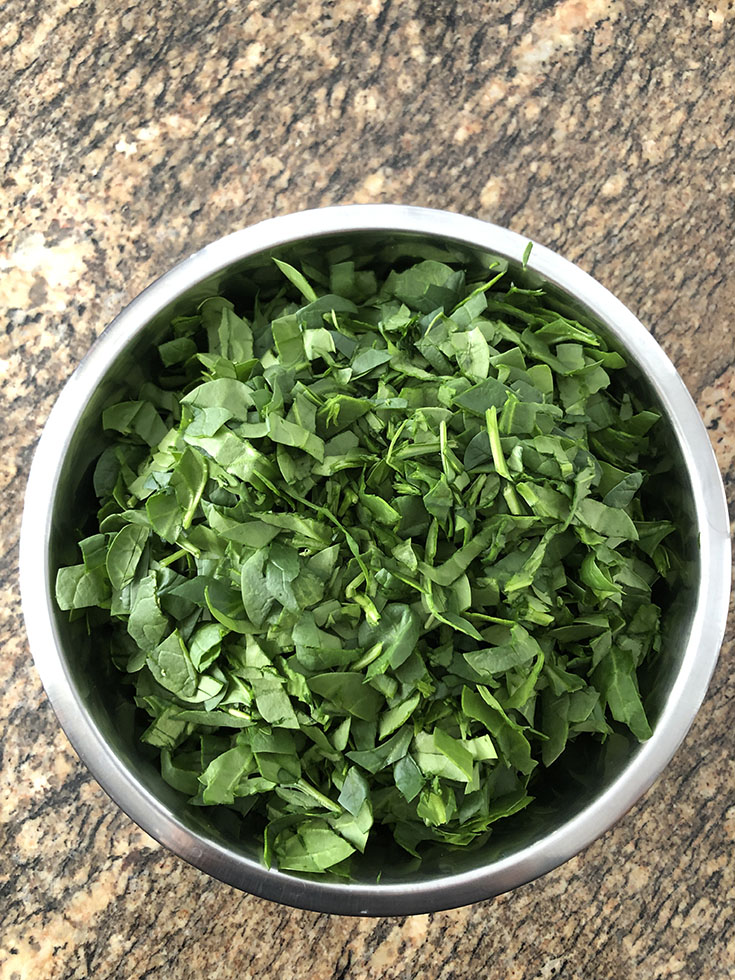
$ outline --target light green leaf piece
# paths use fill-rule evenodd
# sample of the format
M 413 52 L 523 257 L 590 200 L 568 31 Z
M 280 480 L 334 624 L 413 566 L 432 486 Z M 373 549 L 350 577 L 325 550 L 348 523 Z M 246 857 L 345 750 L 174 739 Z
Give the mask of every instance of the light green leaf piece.
M 169 629 L 169 619 L 161 612 L 158 590 L 156 573 L 152 572 L 145 576 L 138 584 L 132 599 L 130 613 L 127 623 L 127 631 L 142 650 L 151 650 L 157 646 Z
M 98 606 L 105 607 L 109 602 L 111 594 L 110 582 L 106 574 L 100 568 L 89 573 L 83 564 L 58 569 L 55 587 L 56 602 L 61 610 L 73 610 Z
M 304 275 L 291 265 L 281 260 L 274 258 L 273 260 L 276 265 L 284 275 L 301 293 L 307 302 L 310 303 L 317 301 L 317 295 L 313 288 L 308 282 Z
M 198 678 L 183 640 L 179 632 L 175 630 L 148 655 L 147 664 L 153 675 L 159 683 L 168 690 L 185 698 L 193 695 L 196 691 Z
M 593 676 L 595 686 L 607 703 L 614 719 L 627 725 L 636 737 L 641 740 L 646 740 L 651 737 L 652 733 L 641 699 L 636 680 L 635 667 L 632 656 L 628 651 L 612 646 L 609 654 L 596 667 Z
M 106 564 L 107 572 L 113 589 L 120 591 L 133 580 L 145 546 L 149 536 L 149 529 L 143 526 L 130 524 L 123 527 L 115 536 L 107 549 Z

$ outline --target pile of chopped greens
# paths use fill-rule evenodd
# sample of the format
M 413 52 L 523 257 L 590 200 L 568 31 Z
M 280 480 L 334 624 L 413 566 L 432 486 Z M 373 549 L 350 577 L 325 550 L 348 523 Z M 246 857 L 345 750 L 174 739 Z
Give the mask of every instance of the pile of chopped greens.
M 287 871 L 350 874 L 350 858 L 386 830 L 413 856 L 430 840 L 451 847 L 483 842 L 493 824 L 530 804 L 537 771 L 552 765 L 574 739 L 602 739 L 626 726 L 641 741 L 652 734 L 638 689 L 637 668 L 660 644 L 660 610 L 651 587 L 667 574 L 674 555 L 663 542 L 674 526 L 643 513 L 641 489 L 660 462 L 648 432 L 659 418 L 627 391 L 624 359 L 586 326 L 554 310 L 542 291 L 519 288 L 502 264 L 479 277 L 432 258 L 390 263 L 357 258 L 341 247 L 296 268 L 276 259 L 278 284 L 240 305 L 214 295 L 190 315 L 175 318 L 159 351 L 162 369 L 129 400 L 108 406 L 101 421 L 111 438 L 93 470 L 99 506 L 92 533 L 79 542 L 83 563 L 57 571 L 58 606 L 86 622 L 102 656 L 111 658 L 149 722 L 141 740 L 160 751 L 161 776 L 196 805 L 234 810 L 253 837 L 262 834 L 265 860 Z

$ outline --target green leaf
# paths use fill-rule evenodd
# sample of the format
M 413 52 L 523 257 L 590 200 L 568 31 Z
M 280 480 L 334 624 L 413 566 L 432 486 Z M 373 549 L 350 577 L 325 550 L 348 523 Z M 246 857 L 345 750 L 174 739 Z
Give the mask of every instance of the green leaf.
M 374 774 L 397 762 L 405 756 L 408 751 L 413 735 L 409 726 L 405 726 L 384 742 L 379 747 L 348 751 L 345 754 L 349 759 L 368 771 Z
M 318 436 L 300 426 L 274 414 L 269 414 L 267 421 L 267 429 L 269 438 L 277 443 L 302 450 L 320 462 L 324 461 L 324 443 Z
M 282 870 L 311 873 L 322 872 L 341 862 L 354 853 L 355 848 L 343 837 L 332 830 L 322 821 L 311 819 L 301 820 L 296 833 L 285 832 L 277 837 L 273 847 L 279 866 Z
M 157 586 L 156 572 L 148 574 L 139 582 L 132 601 L 130 613 L 127 624 L 127 631 L 142 650 L 151 650 L 157 646 L 169 629 L 169 620 L 161 611 Z
M 330 823 L 336 831 L 358 850 L 364 852 L 369 836 L 370 830 L 373 824 L 373 817 L 371 803 L 367 800 L 357 814 L 343 813 L 335 818 L 330 818 Z
M 208 805 L 219 804 L 232 804 L 235 799 L 237 785 L 242 779 L 244 775 L 253 769 L 253 755 L 248 747 L 241 745 L 237 745 L 213 759 L 199 778 L 202 787 L 202 802 Z
M 161 748 L 161 773 L 164 780 L 175 789 L 189 796 L 195 796 L 199 789 L 198 774 L 196 770 L 177 766 L 169 749 Z
M 415 693 L 404 701 L 385 712 L 381 715 L 379 725 L 379 738 L 381 741 L 388 736 L 392 734 L 405 724 L 413 714 L 420 701 L 420 693 Z
M 353 377 L 358 377 L 367 373 L 391 360 L 392 354 L 386 349 L 367 348 L 360 351 L 354 357 L 351 364 Z
M 474 771 L 474 758 L 462 742 L 451 737 L 442 728 L 435 728 L 433 735 L 435 748 L 448 758 L 464 775 L 468 782 L 472 780 Z
M 420 793 L 419 800 L 416 810 L 417 815 L 427 826 L 438 827 L 448 823 L 456 808 L 456 802 L 452 789 L 447 785 L 443 785 L 438 789 L 425 786 Z
M 251 328 L 249 323 L 235 314 L 232 304 L 220 297 L 213 297 L 204 301 L 200 307 L 203 327 L 207 330 L 210 353 L 218 353 L 234 362 L 246 362 L 253 357 L 253 337 Z
M 221 649 L 221 642 L 226 633 L 226 629 L 217 623 L 208 623 L 199 627 L 193 635 L 189 647 L 189 655 L 194 669 L 198 671 L 206 670 L 219 656 Z
M 607 506 L 621 508 L 627 507 L 642 484 L 643 480 L 643 474 L 639 472 L 634 472 L 627 475 L 608 491 L 603 498 L 602 503 Z
M 181 337 L 161 344 L 158 348 L 161 359 L 164 365 L 168 367 L 173 365 L 182 363 L 186 361 L 197 353 L 197 347 L 195 343 L 191 338 L 185 337 Z
M 196 692 L 198 678 L 183 640 L 179 632 L 175 630 L 149 654 L 146 662 L 157 682 L 173 693 L 185 697 L 192 696 Z
M 501 409 L 505 403 L 510 393 L 509 389 L 495 378 L 490 377 L 468 389 L 454 398 L 454 404 L 465 411 L 477 416 L 484 418 L 487 411 L 491 408 Z
M 566 746 L 569 735 L 569 715 L 570 695 L 566 693 L 554 694 L 551 689 L 546 689 L 542 695 L 542 730 L 547 735 L 547 739 L 542 746 L 542 759 L 545 766 L 550 766 L 562 753 Z
M 577 506 L 577 516 L 579 521 L 594 530 L 608 537 L 618 538 L 634 541 L 638 540 L 638 533 L 632 520 L 624 511 L 616 507 L 607 506 L 590 498 L 586 498 Z
M 191 525 L 208 478 L 208 469 L 206 461 L 200 453 L 188 447 L 182 455 L 172 474 L 170 484 L 175 493 L 178 504 L 182 511 L 181 524 L 183 528 L 187 528 Z
M 105 573 L 100 568 L 89 573 L 83 564 L 58 569 L 55 586 L 55 593 L 57 604 L 61 610 L 71 610 L 97 606 L 105 606 L 109 601 L 111 593 L 110 583 Z
M 454 496 L 443 473 L 442 475 L 429 492 L 424 495 L 423 500 L 426 511 L 442 523 L 446 522 L 454 501 Z
M 106 568 L 113 589 L 120 591 L 133 580 L 145 546 L 149 536 L 149 529 L 139 525 L 126 525 L 116 534 L 109 547 L 106 558 Z
M 421 631 L 418 615 L 410 606 L 398 603 L 391 603 L 385 607 L 378 622 L 373 625 L 366 621 L 361 624 L 358 634 L 358 641 L 363 648 L 374 648 L 377 644 L 381 645 L 381 655 L 368 666 L 366 677 L 370 679 L 385 671 L 388 667 L 395 669 L 407 660 L 416 647 Z
M 253 687 L 256 706 L 260 714 L 265 721 L 278 727 L 296 729 L 300 727 L 288 695 L 280 679 L 265 676 L 253 682 Z
M 642 741 L 650 738 L 652 733 L 640 696 L 636 680 L 635 667 L 631 653 L 613 645 L 609 653 L 598 665 L 592 675 L 594 685 L 606 702 L 614 719 L 627 725 L 635 736 Z
M 307 680 L 310 690 L 331 702 L 335 707 L 354 716 L 368 721 L 376 719 L 383 702 L 382 696 L 375 690 L 364 683 L 364 677 L 361 673 L 334 671 L 313 676 Z
M 131 401 L 117 404 L 108 408 L 103 412 L 102 423 L 105 430 L 116 430 L 126 435 L 135 435 L 150 446 L 157 446 L 166 435 L 167 428 L 151 403 L 144 401 Z
M 463 655 L 468 664 L 480 675 L 504 674 L 511 669 L 519 667 L 543 655 L 538 643 L 520 624 L 513 624 L 510 628 L 498 627 L 493 631 L 493 637 L 496 641 L 496 645 L 485 649 L 469 652 Z
M 229 413 L 229 417 L 241 421 L 246 421 L 249 413 L 255 406 L 253 392 L 249 386 L 236 379 L 222 378 L 201 383 L 181 398 L 181 403 L 203 410 L 212 409 L 222 410 Z
M 411 803 L 420 792 L 425 783 L 425 779 L 416 763 L 410 754 L 398 760 L 393 768 L 395 785 L 407 803 Z
M 218 605 L 219 599 L 212 596 L 209 586 L 206 584 L 204 590 L 206 605 L 209 611 L 214 618 L 229 630 L 241 634 L 250 634 L 253 630 L 253 625 L 249 620 L 242 618 L 239 614 L 239 610 L 230 608 L 230 611 Z
M 307 302 L 311 303 L 317 300 L 317 295 L 302 273 L 286 262 L 273 257 L 273 261 L 284 275 L 301 293 Z
M 354 816 L 359 814 L 365 802 L 370 797 L 370 790 L 366 779 L 358 769 L 354 766 L 349 769 L 338 798 L 338 804 Z
M 267 556 L 265 550 L 261 548 L 248 558 L 242 566 L 241 577 L 241 590 L 243 603 L 247 617 L 257 627 L 261 627 L 275 599 L 268 587 L 264 570 L 265 561 Z
M 535 763 L 531 756 L 531 746 L 521 727 L 511 720 L 487 688 L 480 687 L 477 694 L 466 687 L 462 689 L 462 708 L 466 715 L 481 722 L 495 741 L 506 763 L 526 775 L 534 769 Z
M 449 307 L 453 305 L 457 295 L 450 285 L 456 275 L 450 266 L 432 259 L 428 259 L 415 265 L 401 273 L 391 272 L 385 287 L 392 295 L 412 308 L 427 312 L 436 309 L 439 301 L 444 300 Z
M 167 542 L 175 542 L 182 527 L 182 511 L 175 494 L 164 491 L 153 494 L 147 498 L 145 506 L 147 516 L 154 532 L 163 540 Z
M 400 513 L 386 501 L 378 496 L 362 492 L 359 496 L 360 501 L 368 510 L 375 519 L 381 523 L 391 526 L 397 525 L 401 518 Z

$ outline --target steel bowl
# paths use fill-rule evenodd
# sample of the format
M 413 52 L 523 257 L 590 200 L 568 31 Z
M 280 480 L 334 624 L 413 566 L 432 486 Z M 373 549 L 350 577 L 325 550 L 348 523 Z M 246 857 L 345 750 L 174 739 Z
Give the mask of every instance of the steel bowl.
M 50 415 L 35 454 L 27 490 L 21 541 L 21 588 L 26 625 L 36 665 L 60 723 L 82 760 L 112 799 L 149 834 L 198 869 L 255 895 L 304 909 L 356 915 L 399 915 L 451 908 L 487 898 L 524 884 L 563 863 L 605 832 L 643 795 L 668 763 L 690 727 L 708 687 L 724 633 L 730 587 L 730 546 L 728 516 L 722 482 L 706 431 L 692 399 L 668 357 L 635 316 L 605 288 L 572 263 L 536 244 L 524 270 L 522 259 L 528 239 L 497 226 L 457 214 L 403 206 L 371 205 L 325 208 L 272 219 L 227 236 L 186 259 L 147 288 L 106 329 L 65 386 Z M 629 381 L 663 412 L 673 467 L 666 492 L 685 530 L 685 580 L 666 613 L 664 650 L 644 687 L 646 707 L 653 722 L 653 736 L 642 745 L 611 738 L 579 772 L 567 767 L 548 798 L 513 818 L 483 848 L 466 854 L 439 854 L 419 870 L 397 866 L 367 869 L 357 881 L 305 878 L 263 866 L 256 842 L 238 841 L 209 809 L 189 807 L 162 779 L 153 761 L 141 751 L 126 713 L 120 711 L 99 661 L 78 627 L 54 607 L 54 578 L 58 565 L 77 560 L 74 531 L 88 498 L 88 467 L 102 446 L 101 410 L 131 383 L 144 378 L 155 345 L 173 315 L 191 310 L 197 302 L 223 286 L 235 290 L 268 275 L 273 253 L 295 262 L 307 252 L 342 242 L 359 242 L 361 250 L 388 248 L 392 255 L 424 255 L 432 248 L 473 265 L 501 256 L 522 282 L 545 286 L 552 301 L 599 331 L 630 360 Z

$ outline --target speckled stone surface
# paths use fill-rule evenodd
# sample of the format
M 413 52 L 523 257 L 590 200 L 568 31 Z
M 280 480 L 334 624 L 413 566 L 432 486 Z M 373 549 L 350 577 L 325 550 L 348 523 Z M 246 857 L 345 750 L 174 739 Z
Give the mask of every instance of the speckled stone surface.
M 712 978 L 735 977 L 735 689 L 731 630 L 704 708 L 672 764 L 640 804 L 605 837 L 544 879 L 504 897 L 461 910 L 407 919 L 355 920 L 294 911 L 256 900 L 207 878 L 156 845 L 113 805 L 78 761 L 56 723 L 30 659 L 20 615 L 16 565 L 22 490 L 34 445 L 57 392 L 94 339 L 119 309 L 172 263 L 221 234 L 274 214 L 331 203 L 394 201 L 448 208 L 487 218 L 528 234 L 581 264 L 625 301 L 655 333 L 690 387 L 708 424 L 732 500 L 735 486 L 735 279 L 731 272 L 735 225 L 735 9 L 725 0 L 560 0 L 385 0 L 184 0 L 176 4 L 59 0 L 8 0 L 0 17 L 0 420 L 0 690 L 0 980 L 251 978 L 475 978 Z

